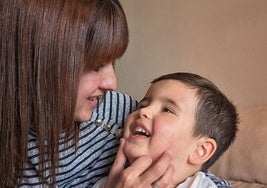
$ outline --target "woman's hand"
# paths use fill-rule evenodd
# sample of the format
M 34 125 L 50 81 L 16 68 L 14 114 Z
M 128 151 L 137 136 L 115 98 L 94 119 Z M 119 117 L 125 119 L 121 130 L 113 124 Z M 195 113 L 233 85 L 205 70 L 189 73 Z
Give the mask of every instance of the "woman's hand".
M 125 169 L 126 157 L 123 152 L 125 141 L 123 137 L 120 142 L 120 145 L 117 156 L 113 165 L 110 172 L 107 183 L 106 182 L 105 188 L 128 188 L 132 187 L 137 188 L 144 188 L 151 187 L 154 181 L 156 183 L 156 187 L 161 188 L 167 188 L 172 186 L 173 166 L 171 163 L 171 159 L 172 157 L 169 151 L 164 152 L 162 156 L 156 163 L 152 165 L 152 158 L 148 156 L 142 156 L 138 158 L 135 162 Z

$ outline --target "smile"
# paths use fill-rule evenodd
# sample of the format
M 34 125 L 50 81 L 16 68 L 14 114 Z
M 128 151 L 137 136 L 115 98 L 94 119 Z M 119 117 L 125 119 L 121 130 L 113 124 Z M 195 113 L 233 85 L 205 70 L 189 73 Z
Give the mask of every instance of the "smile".
M 136 127 L 134 130 L 134 134 L 136 135 L 140 135 L 148 137 L 150 137 L 150 133 L 146 131 L 146 130 L 141 127 Z
M 98 100 L 98 98 L 96 97 L 89 97 L 88 100 L 93 101 Z
M 100 96 L 88 97 L 88 100 L 92 101 L 101 100 L 102 98 L 101 94 Z

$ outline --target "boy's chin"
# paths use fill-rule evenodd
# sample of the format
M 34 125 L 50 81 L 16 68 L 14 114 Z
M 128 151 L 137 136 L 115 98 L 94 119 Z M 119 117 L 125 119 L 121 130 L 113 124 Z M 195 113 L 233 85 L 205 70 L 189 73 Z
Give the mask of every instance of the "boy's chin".
M 137 159 L 138 159 L 139 156 L 134 156 L 136 157 L 129 155 L 126 154 L 126 157 L 129 164 L 135 163 L 133 162 Z
M 140 154 L 141 155 L 134 155 L 125 153 L 128 163 L 131 164 L 135 162 L 139 157 L 144 156 Z
M 129 156 L 125 155 L 127 156 L 127 159 L 129 163 L 130 164 L 134 163 L 136 160 L 142 156 L 148 156 L 152 157 L 152 164 L 156 163 L 159 159 L 161 157 L 157 155 L 158 156 L 153 156 L 146 154 L 142 155 L 140 154 L 141 155 Z
M 155 153 L 151 153 L 150 151 L 140 149 L 140 148 L 135 147 L 132 145 L 128 145 L 127 140 L 124 146 L 124 153 L 127 159 L 130 164 L 134 163 L 136 160 L 142 156 L 147 156 L 152 157 L 152 162 L 153 164 L 157 162 L 164 152 L 165 151 L 156 151 Z

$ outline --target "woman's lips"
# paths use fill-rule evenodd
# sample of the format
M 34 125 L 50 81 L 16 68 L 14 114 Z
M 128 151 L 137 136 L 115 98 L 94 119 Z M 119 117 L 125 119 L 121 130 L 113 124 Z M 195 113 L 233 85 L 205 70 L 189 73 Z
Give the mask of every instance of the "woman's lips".
M 99 101 L 99 98 L 102 96 L 95 96 L 91 97 L 86 98 L 89 100 L 90 104 L 90 105 L 94 106 L 98 106 L 97 105 Z

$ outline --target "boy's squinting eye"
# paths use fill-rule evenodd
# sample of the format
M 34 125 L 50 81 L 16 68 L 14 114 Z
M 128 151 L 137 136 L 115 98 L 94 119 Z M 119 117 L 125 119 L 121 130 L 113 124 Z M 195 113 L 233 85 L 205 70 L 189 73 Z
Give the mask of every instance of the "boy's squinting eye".
M 165 112 L 175 114 L 174 111 L 169 108 L 165 107 L 164 106 L 162 111 Z

